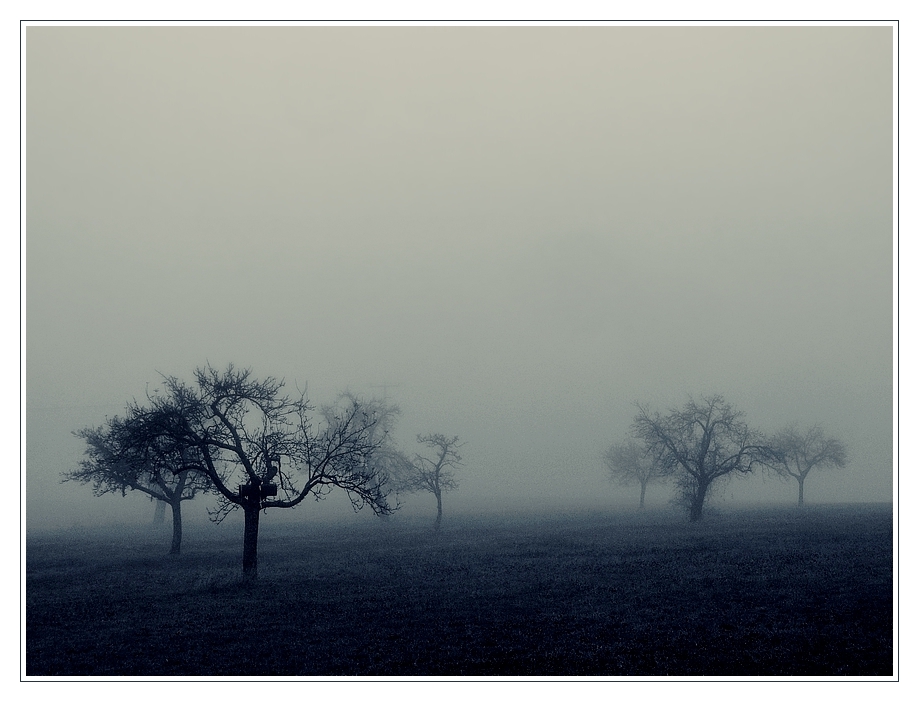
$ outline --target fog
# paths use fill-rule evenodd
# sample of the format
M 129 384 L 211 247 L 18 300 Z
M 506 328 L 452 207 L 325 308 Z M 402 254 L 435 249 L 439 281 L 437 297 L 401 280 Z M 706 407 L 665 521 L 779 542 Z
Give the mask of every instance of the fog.
M 153 507 L 141 496 L 93 498 L 90 487 L 60 483 L 60 472 L 76 467 L 85 447 L 71 432 L 100 423 L 159 383 L 161 373 L 189 379 L 196 366 L 234 363 L 308 389 L 315 402 L 332 401 L 341 390 L 388 399 L 402 407 L 396 439 L 408 451 L 419 433 L 459 435 L 464 442 L 460 489 L 445 496 L 445 514 L 537 509 L 628 509 L 639 495 L 609 482 L 599 457 L 608 446 L 625 438 L 638 401 L 664 411 L 701 394 L 721 393 L 763 431 L 818 422 L 849 445 L 849 466 L 810 475 L 805 492 L 809 502 L 891 501 L 893 492 L 893 39 L 891 27 L 234 27 L 32 27 L 26 30 L 26 504 L 29 529 L 152 519 Z M 796 485 L 754 477 L 727 485 L 725 502 L 795 502 Z M 328 515 L 372 520 L 369 510 L 352 517 L 343 496 L 306 503 L 284 519 Z M 433 514 L 433 499 L 406 498 L 406 511 Z M 651 486 L 649 504 L 666 504 L 670 488 Z M 204 501 L 194 501 L 185 512 L 204 515 Z

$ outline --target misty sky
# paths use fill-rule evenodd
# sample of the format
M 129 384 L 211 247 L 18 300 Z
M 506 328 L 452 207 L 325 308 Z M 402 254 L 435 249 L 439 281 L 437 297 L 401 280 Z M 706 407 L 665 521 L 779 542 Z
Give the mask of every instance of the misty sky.
M 416 433 L 458 434 L 466 442 L 460 489 L 445 499 L 445 512 L 631 504 L 638 496 L 609 483 L 599 460 L 604 448 L 625 438 L 637 400 L 663 410 L 703 393 L 721 392 L 763 431 L 818 422 L 849 445 L 850 467 L 811 475 L 805 493 L 809 501 L 889 501 L 892 495 L 893 149 L 891 27 L 449 27 L 233 27 L 32 27 L 26 30 L 27 515 L 30 528 L 153 515 L 142 497 L 93 499 L 89 488 L 58 482 L 81 458 L 84 446 L 70 432 L 100 423 L 168 374 L 189 378 L 195 366 L 232 362 L 309 387 L 309 397 L 321 403 L 346 390 L 396 401 L 403 411 L 396 433 L 404 449 L 413 450 Z M 755 477 L 728 485 L 725 498 L 795 502 L 797 486 Z M 651 486 L 648 502 L 666 503 L 670 489 Z M 406 506 L 433 512 L 433 501 L 420 496 Z M 332 508 L 309 502 L 295 512 Z

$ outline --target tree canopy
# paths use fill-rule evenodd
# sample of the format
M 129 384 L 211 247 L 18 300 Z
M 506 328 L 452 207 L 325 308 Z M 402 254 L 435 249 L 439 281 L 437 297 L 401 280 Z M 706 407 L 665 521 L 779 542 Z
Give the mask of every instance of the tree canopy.
M 375 458 L 388 437 L 378 426 L 387 413 L 381 403 L 365 403 L 348 394 L 317 412 L 303 393 L 291 396 L 284 392 L 284 382 L 272 377 L 257 380 L 249 369 L 239 369 L 232 365 L 221 371 L 209 365 L 195 370 L 193 384 L 171 376 L 164 377 L 162 388 L 147 396 L 147 404 L 130 404 L 125 445 L 137 456 L 160 456 L 179 472 L 193 471 L 206 477 L 219 499 L 211 517 L 218 521 L 239 508 L 245 513 L 243 572 L 250 577 L 257 577 L 257 545 L 259 512 L 274 508 L 295 508 L 309 496 L 320 500 L 336 488 L 345 491 L 356 511 L 366 506 L 378 515 L 390 514 L 394 509 L 389 500 L 388 475 Z
M 644 441 L 648 450 L 663 470 L 673 470 L 677 480 L 677 500 L 688 509 L 691 521 L 701 520 L 703 507 L 712 485 L 733 475 L 751 473 L 759 465 L 766 465 L 774 456 L 774 452 L 768 447 L 762 434 L 750 428 L 744 420 L 744 414 L 736 409 L 720 395 L 703 396 L 699 401 L 690 398 L 684 406 L 661 415 L 640 404 L 632 426 L 634 435 Z
M 198 494 L 213 489 L 207 476 L 197 471 L 183 471 L 180 457 L 174 454 L 160 452 L 156 444 L 143 448 L 133 441 L 140 426 L 134 417 L 125 418 L 117 417 L 108 419 L 104 426 L 84 429 L 74 433 L 86 442 L 86 458 L 81 461 L 79 468 L 64 473 L 64 481 L 73 481 L 91 485 L 96 496 L 113 493 L 125 495 L 130 491 L 141 492 L 160 502 L 171 505 L 173 519 L 171 554 L 180 554 L 182 539 L 181 502 L 193 499 Z

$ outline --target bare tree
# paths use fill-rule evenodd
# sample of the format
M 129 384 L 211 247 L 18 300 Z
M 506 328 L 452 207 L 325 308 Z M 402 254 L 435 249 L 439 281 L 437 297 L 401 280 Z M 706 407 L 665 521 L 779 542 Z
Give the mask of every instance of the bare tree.
M 688 509 L 690 521 L 699 520 L 710 489 L 714 484 L 736 474 L 749 474 L 759 465 L 766 465 L 774 456 L 761 434 L 751 429 L 743 420 L 743 413 L 735 409 L 719 395 L 712 395 L 697 402 L 690 398 L 683 408 L 670 410 L 666 415 L 650 411 L 646 406 L 638 405 L 639 411 L 633 422 L 634 435 L 645 442 L 647 449 L 663 469 L 675 471 L 677 478 L 677 501 Z
M 648 484 L 664 477 L 669 473 L 664 466 L 658 463 L 648 449 L 632 439 L 622 443 L 611 446 L 603 455 L 603 462 L 611 479 L 626 487 L 640 484 L 640 499 L 639 508 L 644 508 L 646 491 Z
M 210 482 L 207 477 L 195 471 L 181 471 L 182 465 L 177 456 L 163 455 L 154 450 L 135 452 L 132 438 L 137 427 L 128 420 L 113 417 L 102 427 L 85 429 L 74 433 L 87 442 L 86 457 L 77 469 L 64 473 L 64 482 L 73 481 L 84 484 L 92 483 L 95 496 L 120 492 L 124 496 L 130 491 L 142 492 L 164 507 L 167 503 L 171 507 L 173 528 L 170 555 L 180 554 L 183 533 L 181 503 L 209 490 Z
M 393 438 L 393 433 L 396 421 L 401 414 L 401 409 L 396 405 L 387 403 L 385 399 L 361 400 L 351 393 L 343 393 L 340 399 L 361 404 L 368 412 L 378 419 L 369 430 L 369 438 L 377 446 L 370 460 L 375 471 L 380 475 L 386 477 L 387 485 L 395 489 L 397 480 L 404 470 L 404 466 L 408 459 L 397 447 Z M 323 413 L 327 412 L 329 408 L 323 408 Z
M 195 370 L 193 385 L 171 377 L 164 378 L 163 391 L 148 395 L 148 406 L 132 405 L 132 416 L 137 428 L 131 440 L 137 452 L 156 451 L 178 459 L 180 472 L 197 471 L 207 476 L 218 495 L 218 508 L 211 513 L 214 521 L 222 521 L 231 511 L 244 510 L 243 573 L 247 578 L 257 578 L 259 517 L 262 510 L 295 508 L 309 495 L 318 500 L 337 488 L 345 491 L 356 511 L 367 505 L 377 514 L 389 514 L 393 509 L 388 502 L 387 477 L 373 460 L 378 449 L 386 442 L 385 434 L 377 430 L 381 409 L 373 404 L 365 404 L 352 396 L 343 396 L 338 403 L 320 409 L 320 424 L 314 427 L 313 410 L 304 393 L 291 397 L 283 393 L 284 382 L 271 377 L 256 381 L 249 369 L 237 369 L 232 365 L 220 372 L 209 366 Z
M 769 465 L 769 469 L 785 479 L 794 478 L 798 483 L 798 506 L 804 506 L 804 482 L 812 469 L 829 466 L 841 468 L 847 464 L 847 451 L 845 445 L 838 439 L 827 436 L 820 425 L 813 425 L 803 433 L 794 425 L 789 425 L 773 435 L 770 442 L 775 454 L 774 460 Z
M 413 458 L 402 463 L 401 469 L 400 489 L 407 492 L 423 491 L 432 493 L 436 497 L 437 513 L 434 526 L 435 532 L 439 532 L 442 520 L 442 493 L 453 490 L 458 487 L 453 471 L 462 465 L 462 459 L 458 451 L 462 445 L 458 436 L 448 438 L 442 434 L 417 435 L 417 441 L 428 449 L 430 456 L 417 453 Z

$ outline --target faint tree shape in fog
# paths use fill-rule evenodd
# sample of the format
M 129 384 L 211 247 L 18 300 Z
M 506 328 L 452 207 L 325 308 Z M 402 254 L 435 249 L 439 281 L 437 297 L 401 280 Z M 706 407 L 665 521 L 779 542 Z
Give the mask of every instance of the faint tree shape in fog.
M 611 480 L 615 481 L 622 486 L 629 487 L 636 484 L 640 484 L 640 499 L 639 508 L 644 508 L 647 485 L 666 477 L 670 472 L 666 465 L 658 463 L 648 449 L 633 440 L 629 440 L 623 443 L 613 445 L 604 453 L 602 459 Z
M 691 399 L 680 409 L 672 409 L 667 414 L 653 413 L 645 406 L 638 404 L 639 411 L 633 422 L 633 434 L 644 441 L 649 452 L 662 469 L 674 471 L 677 479 L 677 502 L 688 509 L 690 521 L 701 520 L 703 508 L 710 489 L 716 482 L 725 480 L 735 474 L 751 474 L 758 465 L 766 465 L 775 456 L 761 434 L 749 427 L 743 419 L 743 413 L 735 409 L 720 395 L 712 395 L 697 402 Z
M 130 419 L 116 418 L 107 420 L 106 426 L 86 429 L 73 433 L 87 442 L 86 457 L 80 464 L 80 468 L 64 473 L 64 481 L 75 481 L 83 484 L 92 483 L 95 496 L 119 492 L 124 496 L 130 490 L 147 494 L 159 504 L 171 506 L 173 530 L 170 554 L 178 555 L 181 549 L 182 537 L 181 503 L 211 489 L 210 479 L 196 471 L 182 471 L 181 457 L 169 452 L 160 452 L 157 442 L 139 451 L 133 440 L 138 428 Z
M 237 508 L 244 511 L 243 573 L 246 578 L 257 578 L 259 517 L 262 510 L 297 507 L 308 495 L 319 500 L 335 489 L 345 490 L 355 510 L 368 506 L 377 514 L 389 514 L 393 509 L 388 502 L 387 478 L 373 459 L 387 437 L 377 426 L 386 410 L 380 402 L 365 403 L 350 395 L 343 395 L 338 403 L 321 408 L 319 426 L 314 425 L 314 410 L 303 393 L 292 398 L 282 392 L 284 382 L 271 377 L 256 381 L 249 369 L 238 370 L 232 364 L 221 372 L 209 366 L 195 370 L 193 384 L 187 384 L 174 377 L 164 377 L 163 391 L 148 395 L 148 406 L 132 405 L 133 439 L 135 450 L 142 451 L 155 447 L 179 462 L 178 472 L 195 471 L 206 475 L 218 496 L 219 508 L 210 514 L 218 523 Z
M 775 454 L 774 460 L 769 463 L 769 469 L 784 479 L 794 478 L 798 483 L 798 506 L 804 506 L 804 488 L 805 480 L 812 469 L 828 466 L 842 468 L 847 464 L 847 449 L 841 440 L 827 436 L 821 426 L 815 424 L 803 433 L 794 425 L 789 425 L 774 434 L 770 441 Z
M 439 532 L 442 519 L 442 493 L 458 488 L 454 473 L 454 470 L 462 465 L 462 458 L 457 451 L 462 445 L 458 436 L 448 438 L 442 434 L 417 435 L 417 442 L 426 447 L 431 456 L 416 453 L 413 458 L 403 463 L 399 482 L 401 491 L 410 492 L 423 491 L 433 493 L 437 503 L 437 512 L 434 526 L 435 532 Z
M 396 491 L 400 480 L 405 473 L 408 458 L 396 447 L 392 435 L 397 418 L 401 415 L 401 410 L 396 404 L 387 404 L 385 397 L 381 400 L 375 398 L 369 401 L 362 401 L 350 393 L 343 393 L 339 399 L 362 404 L 376 416 L 377 420 L 369 430 L 369 440 L 377 446 L 369 460 L 371 469 L 384 480 L 391 489 L 390 498 Z M 378 516 L 387 517 L 400 507 L 396 501 L 389 513 L 383 513 Z M 327 420 L 328 407 L 324 407 L 322 411 Z

